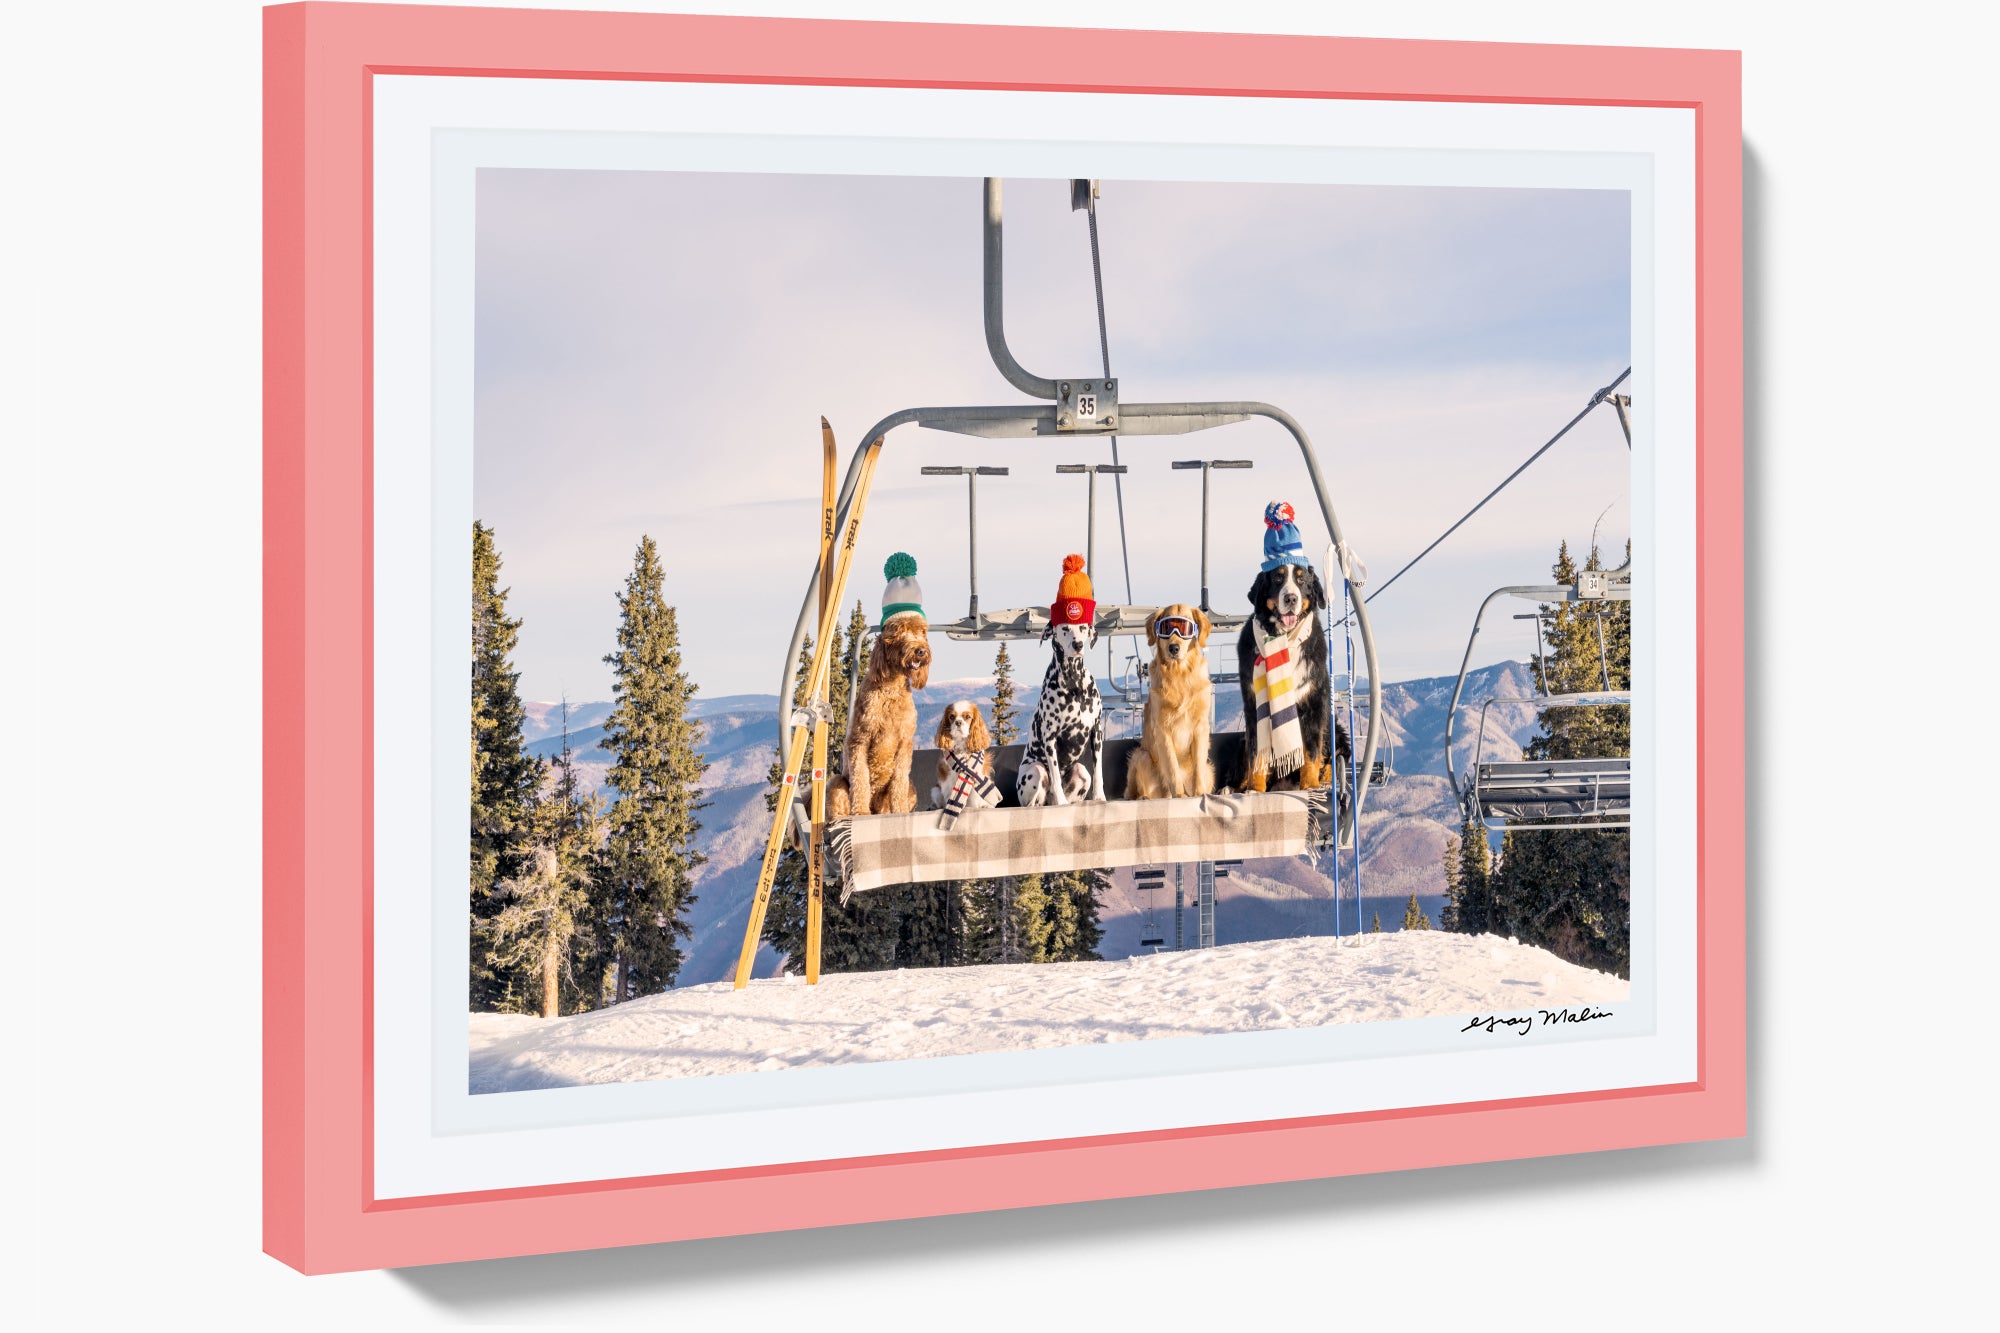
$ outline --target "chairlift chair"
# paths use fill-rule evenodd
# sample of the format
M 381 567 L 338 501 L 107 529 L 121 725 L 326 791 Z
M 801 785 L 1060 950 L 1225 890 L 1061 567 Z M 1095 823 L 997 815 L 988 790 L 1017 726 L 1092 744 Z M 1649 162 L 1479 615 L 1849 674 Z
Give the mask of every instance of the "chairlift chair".
M 1142 936 L 1138 943 L 1140 948 L 1158 948 L 1164 945 L 1164 938 L 1155 922 L 1155 902 L 1153 894 L 1164 886 L 1165 868 L 1136 868 L 1133 875 L 1135 889 L 1145 895 Z
M 850 554 L 876 460 L 888 436 L 906 425 L 995 441 L 1102 437 L 1116 440 L 1145 436 L 1176 436 L 1263 418 L 1283 428 L 1296 442 L 1335 551 L 1349 552 L 1317 456 L 1302 426 L 1287 411 L 1260 401 L 1128 403 L 1110 369 L 1099 278 L 1100 343 L 1106 348 L 1101 371 L 1060 378 L 1033 375 L 1016 360 L 1006 342 L 1003 320 L 1001 181 L 989 177 L 984 184 L 984 315 L 987 349 L 1003 378 L 1034 401 L 996 406 L 904 408 L 883 418 L 860 437 L 825 530 L 844 536 L 843 561 Z M 1045 606 L 988 611 L 973 604 L 962 619 L 931 625 L 954 641 L 1039 640 L 1050 622 Z M 1357 809 L 1371 779 L 1382 726 L 1375 643 L 1365 606 L 1356 598 L 1350 613 L 1366 664 L 1369 719 L 1348 808 Z M 813 569 L 784 659 L 779 698 L 791 696 L 795 669 L 808 633 L 817 622 L 823 554 Z M 1095 628 L 1099 638 L 1143 636 L 1156 607 L 1098 603 Z M 757 947 L 776 863 L 772 850 L 761 872 L 736 976 L 739 987 L 747 981 L 748 962 Z M 779 754 L 791 754 L 795 729 L 813 724 L 811 705 L 779 713 Z M 1215 736 L 1218 771 L 1233 771 L 1245 739 L 1241 732 Z M 1072 193 L 1073 207 L 1089 208 L 1095 267 L 1096 184 L 1085 181 Z M 937 752 L 919 749 L 913 756 L 913 779 L 922 791 Z M 1123 790 L 1114 773 L 1116 740 L 1105 744 L 1105 795 Z M 1232 632 L 1246 622 L 1244 615 L 1209 613 L 1215 631 Z M 995 779 L 1020 756 L 995 750 Z M 1096 817 L 1090 803 L 1069 808 L 1069 818 L 1080 822 Z M 775 849 L 789 816 L 782 802 L 770 846 Z M 845 821 L 849 829 L 868 820 L 907 819 L 911 816 L 856 816 Z M 1012 802 L 1011 774 L 1001 784 L 1004 807 Z M 971 812 L 968 819 L 1007 815 L 999 809 Z M 788 795 L 798 789 L 795 770 L 783 779 Z M 1135 862 L 1112 859 L 1095 863 L 1104 869 Z M 1240 800 L 1292 795 L 1255 793 Z M 845 565 L 834 571 L 844 586 Z M 968 480 L 969 503 L 976 483 Z
M 1531 703 L 1544 707 L 1630 706 L 1630 691 L 1609 690 L 1488 698 L 1479 706 L 1479 729 L 1470 773 L 1463 777 L 1457 772 L 1453 750 L 1454 729 L 1476 639 L 1488 609 L 1500 598 L 1519 598 L 1543 604 L 1568 604 L 1592 607 L 1631 599 L 1630 563 L 1616 571 L 1584 571 L 1575 584 L 1507 586 L 1495 590 L 1480 605 L 1447 712 L 1445 755 L 1448 775 L 1468 817 L 1478 821 L 1507 820 L 1511 830 L 1621 829 L 1630 827 L 1630 755 L 1557 760 L 1484 760 L 1483 750 L 1488 712 L 1495 703 Z M 1540 661 L 1540 612 L 1526 618 L 1537 620 L 1537 654 Z

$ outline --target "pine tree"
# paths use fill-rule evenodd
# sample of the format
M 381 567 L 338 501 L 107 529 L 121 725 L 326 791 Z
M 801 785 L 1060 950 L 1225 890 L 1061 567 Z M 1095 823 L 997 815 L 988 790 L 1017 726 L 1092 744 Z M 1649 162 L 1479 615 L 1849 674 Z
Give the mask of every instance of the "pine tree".
M 1048 949 L 1051 926 L 1047 881 L 1040 872 L 1013 877 L 1010 918 L 1012 947 L 1017 956 L 1009 961 L 1040 963 L 1049 961 Z
M 1014 944 L 1018 931 L 1011 908 L 1016 886 L 1010 876 L 988 879 L 961 881 L 966 927 L 962 936 L 961 957 L 965 965 L 981 965 L 1016 961 Z
M 1476 934 L 1490 932 L 1492 925 L 1492 888 L 1493 860 L 1488 831 L 1483 821 L 1468 817 L 1460 834 L 1460 881 L 1464 895 L 1459 927 L 1463 932 Z
M 585 887 L 585 900 L 577 915 L 577 932 L 571 944 L 569 965 L 563 971 L 562 1012 L 574 1013 L 599 1008 L 611 1001 L 614 960 L 606 887 L 605 858 L 606 811 L 602 796 L 587 789 L 575 763 L 568 722 L 567 696 L 561 702 L 561 749 L 551 764 L 547 814 L 554 833 L 547 840 L 556 852 L 560 869 Z
M 1076 905 L 1074 934 L 1069 945 L 1071 959 L 1077 961 L 1101 961 L 1099 948 L 1103 937 L 1100 915 L 1100 895 L 1112 888 L 1109 875 L 1103 870 L 1091 869 L 1074 873 L 1072 896 Z
M 1428 930 L 1432 927 L 1427 915 L 1421 911 L 1416 895 L 1414 893 L 1409 896 L 1401 929 L 1406 930 Z
M 685 913 L 694 900 L 691 875 L 707 859 L 696 850 L 704 768 L 700 725 L 688 712 L 697 687 L 682 669 L 676 611 L 663 600 L 663 576 L 654 539 L 643 535 L 619 602 L 621 617 L 616 650 L 603 659 L 613 667 L 614 706 L 599 744 L 614 756 L 606 781 L 618 792 L 610 813 L 604 868 L 617 971 L 614 994 L 619 1001 L 672 986 L 684 957 L 676 940 L 690 933 Z
M 531 849 L 526 866 L 495 886 L 501 908 L 484 929 L 494 967 L 521 970 L 536 978 L 535 995 L 543 1017 L 578 1011 L 602 1000 L 601 970 L 594 989 L 585 975 L 580 986 L 576 959 L 590 956 L 593 942 L 591 886 L 602 816 L 601 801 L 581 789 L 569 744 L 566 699 L 563 704 L 563 741 L 559 759 L 551 766 L 550 780 L 531 805 L 526 820 Z
M 1017 691 L 1013 676 L 1011 660 L 1004 640 L 998 645 L 994 665 L 994 685 L 990 703 L 991 722 L 990 731 L 995 745 L 1008 745 L 1013 743 L 1019 734 L 1016 719 L 1018 709 L 1016 701 Z
M 1444 857 L 1446 900 L 1439 923 L 1441 929 L 1473 934 L 1487 933 L 1491 927 L 1491 857 L 1487 831 L 1483 823 L 1468 816 L 1457 835 L 1448 837 Z
M 1016 920 L 1013 905 L 1017 884 L 1011 876 L 968 882 L 969 894 L 975 904 L 968 912 L 968 920 L 977 923 L 976 931 L 968 934 L 966 962 L 973 965 L 1000 964 L 1024 961 L 1019 955 L 1019 924 Z
M 1504 835 L 1499 863 L 1491 869 L 1487 928 L 1545 948 L 1570 962 L 1629 976 L 1630 842 L 1627 830 L 1509 829 Z M 1631 677 L 1630 605 L 1623 603 L 1567 604 L 1542 608 L 1546 651 L 1536 677 L 1554 693 L 1601 690 L 1607 672 L 1613 689 L 1628 689 Z M 1625 705 L 1551 706 L 1540 710 L 1539 730 L 1522 751 L 1533 759 L 1575 759 L 1630 755 L 1630 714 Z M 1578 570 L 1564 543 L 1552 570 L 1558 583 L 1574 583 Z M 1601 569 L 1600 553 L 1593 548 L 1583 568 Z M 1600 645 L 1598 613 L 1603 615 Z
M 1097 948 L 1102 938 L 1097 895 L 1110 887 L 1108 877 L 1100 869 L 1052 873 L 1046 879 L 1048 935 L 1043 947 L 1043 956 L 1035 961 L 1094 961 L 1099 959 Z
M 1446 893 L 1439 921 L 1440 930 L 1458 932 L 1461 913 L 1461 898 L 1463 893 L 1461 871 L 1461 835 L 1447 835 L 1442 860 Z
M 893 965 L 900 968 L 933 968 L 955 965 L 956 896 L 952 882 L 910 884 L 882 892 L 893 896 L 885 902 L 897 912 L 897 938 Z
M 1586 693 L 1607 689 L 1622 690 L 1630 687 L 1630 602 L 1601 602 L 1544 604 L 1539 611 L 1544 648 L 1533 671 L 1539 687 L 1547 694 Z M 1523 751 L 1525 757 L 1536 759 L 1588 758 L 1630 754 L 1630 709 L 1624 705 L 1559 706 L 1541 710 L 1541 732 Z M 1557 584 L 1575 584 L 1579 572 L 1565 542 L 1561 545 L 1552 573 Z M 1603 568 L 1599 552 L 1593 548 L 1582 569 L 1596 571 Z
M 847 624 L 839 661 L 831 665 L 838 667 L 838 674 L 829 676 L 829 709 L 833 721 L 831 734 L 839 736 L 839 743 L 829 742 L 831 762 L 844 767 L 845 736 L 855 690 L 858 686 L 871 649 L 870 624 L 863 602 L 858 598 Z
M 491 529 L 476 520 L 473 529 L 472 633 L 471 654 L 470 912 L 469 1000 L 471 1009 L 518 1011 L 526 1006 L 538 979 L 521 968 L 496 965 L 490 958 L 490 928 L 504 906 L 495 889 L 501 879 L 518 876 L 527 866 L 531 850 L 526 819 L 541 778 L 541 763 L 527 751 L 522 733 L 525 716 L 511 659 L 522 622 L 505 614 L 509 590 L 498 585 L 502 561 Z
M 987 900 L 992 920 L 987 949 L 974 961 L 1001 964 L 1038 963 L 1050 961 L 1049 950 L 1052 921 L 1048 890 L 1043 875 L 1034 873 L 985 881 L 989 889 Z
M 495 895 L 503 905 L 482 933 L 490 943 L 490 956 L 496 965 L 524 969 L 537 977 L 542 1017 L 555 1017 L 559 1012 L 561 975 L 575 928 L 575 915 L 583 900 L 583 890 L 563 877 L 554 850 L 546 845 L 535 845 L 525 868 L 518 874 L 497 883 Z
M 998 930 L 997 896 L 991 880 L 962 880 L 953 882 L 948 886 L 954 897 L 953 964 L 961 967 L 995 961 L 999 941 Z
M 1382 933 L 1382 928 L 1379 910 L 1373 914 L 1373 924 L 1371 928 L 1371 933 Z

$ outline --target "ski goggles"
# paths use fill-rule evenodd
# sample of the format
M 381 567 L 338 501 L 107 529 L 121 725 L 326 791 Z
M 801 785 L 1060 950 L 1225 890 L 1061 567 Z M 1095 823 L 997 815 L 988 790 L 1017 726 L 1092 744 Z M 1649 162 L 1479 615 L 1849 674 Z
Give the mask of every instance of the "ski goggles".
M 1198 625 L 1193 619 L 1181 616 L 1163 616 L 1154 621 L 1153 628 L 1156 638 L 1172 637 L 1189 640 L 1198 638 Z

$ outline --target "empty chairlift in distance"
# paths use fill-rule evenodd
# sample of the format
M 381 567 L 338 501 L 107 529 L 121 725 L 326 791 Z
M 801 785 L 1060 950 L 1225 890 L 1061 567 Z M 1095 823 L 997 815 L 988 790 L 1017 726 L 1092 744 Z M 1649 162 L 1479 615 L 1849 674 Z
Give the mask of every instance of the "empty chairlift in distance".
M 1155 894 L 1164 887 L 1165 868 L 1137 868 L 1133 873 L 1134 889 L 1144 895 L 1143 923 L 1139 947 L 1143 949 L 1158 949 L 1166 943 L 1157 922 Z
M 1582 571 L 1574 584 L 1506 586 L 1488 594 L 1476 618 L 1447 713 L 1445 752 L 1448 775 L 1468 816 L 1479 821 L 1508 820 L 1510 829 L 1630 828 L 1630 752 L 1581 758 L 1494 760 L 1483 757 L 1487 716 L 1495 703 L 1533 703 L 1543 708 L 1630 706 L 1630 691 L 1610 689 L 1609 669 L 1600 651 L 1603 690 L 1492 697 L 1478 705 L 1478 728 L 1469 773 L 1461 777 L 1455 765 L 1454 733 L 1472 654 L 1486 612 L 1501 598 L 1520 598 L 1546 606 L 1572 605 L 1590 608 L 1594 619 L 1607 605 L 1631 600 L 1630 564 L 1616 571 Z M 1548 674 L 1540 647 L 1540 610 L 1528 618 L 1537 620 L 1537 680 L 1545 684 Z

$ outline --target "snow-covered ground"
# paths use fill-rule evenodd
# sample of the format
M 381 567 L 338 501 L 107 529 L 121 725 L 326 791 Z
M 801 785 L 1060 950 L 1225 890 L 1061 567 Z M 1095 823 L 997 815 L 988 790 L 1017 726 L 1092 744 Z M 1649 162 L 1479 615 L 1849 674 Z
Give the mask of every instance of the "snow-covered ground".
M 725 981 L 680 989 L 601 1011 L 556 1019 L 480 1014 L 470 1016 L 470 1092 L 483 1093 L 1249 1031 L 1616 1002 L 1629 998 L 1627 981 L 1566 963 L 1543 950 L 1491 936 L 1469 936 L 1433 930 L 1247 942 L 1212 949 L 1138 956 L 1112 962 L 931 969 L 827 976 L 814 988 L 795 978 L 755 980 L 739 994 Z

